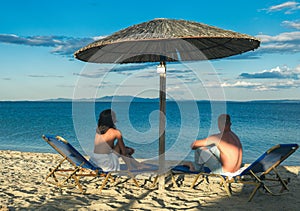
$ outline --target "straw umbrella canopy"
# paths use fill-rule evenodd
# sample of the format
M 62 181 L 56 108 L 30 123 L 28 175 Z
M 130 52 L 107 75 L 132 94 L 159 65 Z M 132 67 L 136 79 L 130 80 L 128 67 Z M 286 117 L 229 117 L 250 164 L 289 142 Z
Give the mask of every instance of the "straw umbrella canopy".
M 226 30 L 196 22 L 181 20 L 159 18 L 128 27 L 102 39 L 96 41 L 80 49 L 74 53 L 75 58 L 83 61 L 95 63 L 131 63 L 154 62 L 161 62 L 158 71 L 160 74 L 160 111 L 159 142 L 159 162 L 160 170 L 164 171 L 165 135 L 166 91 L 166 62 L 187 61 L 193 61 L 217 59 L 239 54 L 258 48 L 261 42 L 256 38 L 248 35 Z M 159 188 L 164 190 L 164 179 L 160 178 Z
M 129 27 L 104 38 L 96 41 L 82 48 L 75 52 L 75 58 L 86 62 L 103 63 L 129 63 L 152 62 L 158 62 L 162 61 L 162 55 L 165 61 L 190 61 L 216 59 L 230 56 L 253 50 L 259 47 L 260 41 L 256 38 L 248 35 L 226 30 L 200 23 L 182 20 L 164 19 L 156 19 Z M 202 56 L 198 55 L 191 46 L 195 47 L 198 51 L 202 52 Z M 183 44 L 177 40 L 184 40 L 186 44 Z M 103 51 L 98 50 L 103 49 Z

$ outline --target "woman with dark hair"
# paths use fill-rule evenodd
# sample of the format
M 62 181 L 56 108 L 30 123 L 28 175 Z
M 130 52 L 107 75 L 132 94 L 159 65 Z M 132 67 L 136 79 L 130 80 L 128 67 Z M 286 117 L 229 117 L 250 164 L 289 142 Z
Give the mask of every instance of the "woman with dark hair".
M 95 138 L 94 143 L 94 153 L 92 157 L 92 160 L 105 171 L 115 171 L 120 170 L 119 157 L 120 155 L 127 165 L 129 169 L 144 167 L 144 165 L 136 161 L 132 156 L 134 149 L 129 147 L 126 147 L 123 140 L 121 132 L 116 128 L 115 124 L 117 121 L 115 112 L 110 109 L 108 109 L 101 112 L 99 116 L 98 122 L 98 126 L 96 130 Z M 117 141 L 115 145 L 115 140 Z

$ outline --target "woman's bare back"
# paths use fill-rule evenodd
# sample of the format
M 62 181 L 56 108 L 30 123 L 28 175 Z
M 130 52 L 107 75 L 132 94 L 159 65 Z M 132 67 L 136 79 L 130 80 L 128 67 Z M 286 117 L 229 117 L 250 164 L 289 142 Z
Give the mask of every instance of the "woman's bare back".
M 114 148 L 114 142 L 118 134 L 118 130 L 110 128 L 105 134 L 100 134 L 96 133 L 94 143 L 94 153 L 101 154 L 106 154 L 111 153 Z

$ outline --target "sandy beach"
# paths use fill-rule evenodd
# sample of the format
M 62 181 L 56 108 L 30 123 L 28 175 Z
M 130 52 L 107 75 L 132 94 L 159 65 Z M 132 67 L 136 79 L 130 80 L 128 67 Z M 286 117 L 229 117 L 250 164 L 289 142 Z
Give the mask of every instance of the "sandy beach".
M 201 209 L 224 210 L 240 210 L 244 209 L 267 210 L 299 210 L 300 204 L 300 166 L 283 166 L 279 168 L 281 175 L 291 179 L 289 185 L 290 190 L 284 194 L 279 196 L 272 196 L 258 192 L 251 202 L 248 202 L 248 197 L 252 190 L 253 186 L 233 185 L 233 196 L 229 198 L 224 190 L 220 188 L 218 184 L 213 181 L 209 184 L 201 183 L 193 189 L 188 188 L 193 179 L 193 175 L 188 175 L 176 177 L 180 187 L 178 188 L 173 187 L 171 181 L 167 180 L 166 189 L 162 194 L 156 188 L 152 189 L 150 181 L 145 183 L 144 176 L 138 178 L 139 183 L 145 186 L 140 188 L 135 186 L 133 182 L 122 182 L 117 185 L 104 188 L 101 194 L 98 189 L 101 180 L 84 178 L 80 179 L 86 190 L 86 194 L 82 194 L 75 188 L 64 189 L 60 190 L 52 185 L 45 182 L 45 178 L 48 172 L 49 167 L 53 167 L 61 158 L 59 154 L 41 153 L 34 153 L 11 151 L 1 151 L 0 168 L 0 210 L 110 210 L 197 210 Z

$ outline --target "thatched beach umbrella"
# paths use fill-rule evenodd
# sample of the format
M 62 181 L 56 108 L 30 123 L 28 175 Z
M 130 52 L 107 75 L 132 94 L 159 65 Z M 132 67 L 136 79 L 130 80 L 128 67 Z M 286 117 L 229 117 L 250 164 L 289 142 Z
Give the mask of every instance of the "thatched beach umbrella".
M 259 47 L 260 41 L 254 37 L 244 34 L 237 33 L 232 31 L 226 30 L 200 23 L 182 20 L 161 19 L 156 19 L 129 27 L 104 38 L 94 42 L 86 46 L 75 52 L 75 58 L 83 61 L 97 63 L 130 63 L 153 62 L 161 62 L 158 71 L 160 74 L 160 112 L 159 143 L 159 162 L 160 170 L 164 172 L 165 152 L 165 135 L 166 91 L 166 62 L 181 61 L 191 61 L 217 59 L 243 53 L 255 49 Z M 159 189 L 164 189 L 164 177 L 160 178 Z

